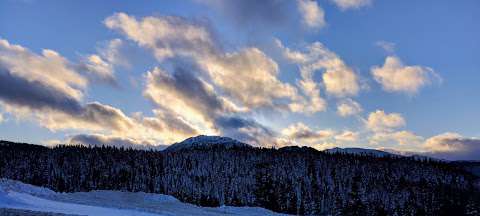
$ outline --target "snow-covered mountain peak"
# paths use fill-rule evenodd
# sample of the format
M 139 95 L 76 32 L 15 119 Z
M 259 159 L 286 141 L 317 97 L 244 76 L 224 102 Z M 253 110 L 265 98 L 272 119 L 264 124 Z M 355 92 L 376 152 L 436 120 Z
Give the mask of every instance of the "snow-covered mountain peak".
M 208 147 L 216 145 L 220 145 L 226 147 L 226 148 L 237 147 L 252 147 L 249 145 L 241 142 L 234 139 L 228 137 L 200 135 L 198 136 L 188 138 L 181 142 L 175 143 L 165 149 L 165 151 L 177 151 L 183 149 L 191 148 Z

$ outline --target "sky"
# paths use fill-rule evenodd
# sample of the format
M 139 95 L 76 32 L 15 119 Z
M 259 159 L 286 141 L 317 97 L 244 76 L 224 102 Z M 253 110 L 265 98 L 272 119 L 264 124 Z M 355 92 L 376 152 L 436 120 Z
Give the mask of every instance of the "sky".
M 451 1 L 443 0 L 407 1 L 351 0 L 274 0 L 256 1 L 252 0 L 114 1 L 68 1 L 0 0 L 0 139 L 50 145 L 61 143 L 93 145 L 131 146 L 139 148 L 171 144 L 199 134 L 228 136 L 256 146 L 279 147 L 292 145 L 309 146 L 320 150 L 335 147 L 361 147 L 408 153 L 415 152 L 447 159 L 475 160 L 480 158 L 480 60 L 480 2 L 475 0 Z

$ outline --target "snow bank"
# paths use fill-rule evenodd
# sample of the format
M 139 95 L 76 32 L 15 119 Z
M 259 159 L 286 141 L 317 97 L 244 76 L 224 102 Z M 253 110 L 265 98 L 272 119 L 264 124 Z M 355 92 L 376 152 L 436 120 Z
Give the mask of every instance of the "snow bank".
M 130 192 L 108 191 L 100 191 L 69 193 L 57 193 L 45 188 L 34 186 L 11 180 L 0 179 L 0 208 L 20 209 L 43 212 L 50 212 L 67 214 L 86 215 L 136 215 L 140 216 L 161 215 L 167 215 L 171 216 L 182 215 L 247 215 L 251 216 L 276 215 L 281 215 L 262 208 L 250 207 L 235 207 L 225 206 L 216 208 L 202 207 L 180 202 L 175 198 L 171 196 L 159 194 L 152 194 L 140 192 L 134 193 Z

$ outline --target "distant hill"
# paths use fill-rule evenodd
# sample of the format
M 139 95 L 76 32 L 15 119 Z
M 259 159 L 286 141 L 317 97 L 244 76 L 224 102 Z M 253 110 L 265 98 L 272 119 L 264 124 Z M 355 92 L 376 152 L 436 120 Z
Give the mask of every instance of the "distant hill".
M 455 161 L 450 163 L 457 165 L 461 167 L 465 170 L 479 177 L 480 177 L 480 161 Z
M 323 150 L 326 152 L 331 153 L 343 153 L 348 154 L 367 155 L 380 157 L 391 156 L 400 156 L 395 154 L 394 154 L 384 151 L 377 150 L 373 149 L 357 148 L 343 148 L 335 147 L 335 148 Z
M 222 146 L 226 148 L 239 147 L 252 147 L 249 145 L 241 142 L 234 139 L 228 137 L 214 136 L 199 135 L 199 136 L 192 137 L 185 140 L 181 142 L 175 143 L 167 147 L 164 151 L 177 151 L 186 149 L 197 148 L 207 148 L 217 146 Z

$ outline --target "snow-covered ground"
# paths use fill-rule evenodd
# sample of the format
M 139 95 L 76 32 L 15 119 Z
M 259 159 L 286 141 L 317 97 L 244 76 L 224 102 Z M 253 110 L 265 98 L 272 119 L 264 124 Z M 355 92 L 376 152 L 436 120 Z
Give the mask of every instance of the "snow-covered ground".
M 135 193 L 129 192 L 107 191 L 100 191 L 69 193 L 57 193 L 48 189 L 34 186 L 11 180 L 4 179 L 0 179 L 0 208 L 31 210 L 31 211 L 60 213 L 74 215 L 136 215 L 140 216 L 161 215 L 252 215 L 281 215 L 262 208 L 250 207 L 231 207 L 227 206 L 214 208 L 204 207 L 199 207 L 191 204 L 183 203 L 171 196 L 158 194 L 152 194 L 140 192 Z

